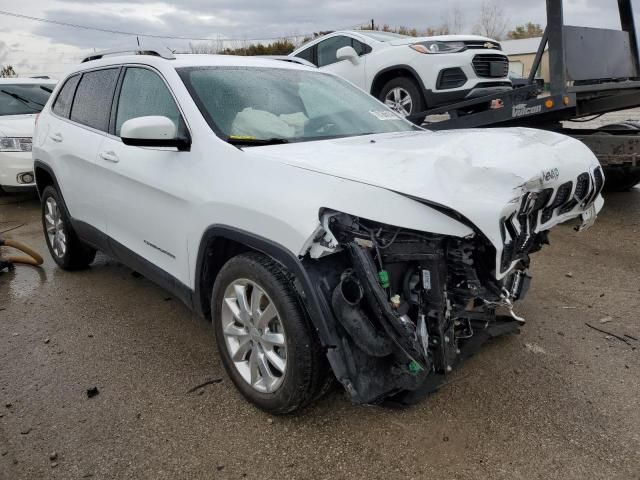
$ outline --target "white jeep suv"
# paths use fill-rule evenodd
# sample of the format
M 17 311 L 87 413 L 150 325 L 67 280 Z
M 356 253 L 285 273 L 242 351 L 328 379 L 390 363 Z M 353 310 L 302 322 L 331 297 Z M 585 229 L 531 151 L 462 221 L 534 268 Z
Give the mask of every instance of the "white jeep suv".
M 58 87 L 38 119 L 33 148 L 37 184 L 42 203 L 42 220 L 49 251 L 59 267 L 71 270 L 89 266 L 99 250 L 152 279 L 213 324 L 222 361 L 233 383 L 251 401 L 270 412 L 287 413 L 310 403 L 337 377 L 354 402 L 369 403 L 386 400 L 409 404 L 433 389 L 449 370 L 487 338 L 511 331 L 524 321 L 513 312 L 513 302 L 526 293 L 530 255 L 545 245 L 549 228 L 579 216 L 588 227 L 601 207 L 602 170 L 592 152 L 579 141 L 553 133 L 526 129 L 501 129 L 434 133 L 418 128 L 342 78 L 292 63 L 246 57 L 198 55 L 161 56 L 148 51 L 135 55 L 94 55 L 75 69 Z
M 35 186 L 31 150 L 35 117 L 45 105 L 57 81 L 52 80 L 35 78 L 1 78 L 0 83 L 0 189 L 7 191 L 33 190 Z
M 440 105 L 511 89 L 508 57 L 502 53 L 500 43 L 485 37 L 470 35 L 448 35 L 428 37 L 414 37 L 379 31 L 354 30 L 336 32 L 318 38 L 302 46 L 289 55 L 311 62 L 321 70 L 336 74 L 350 81 L 406 117 Z

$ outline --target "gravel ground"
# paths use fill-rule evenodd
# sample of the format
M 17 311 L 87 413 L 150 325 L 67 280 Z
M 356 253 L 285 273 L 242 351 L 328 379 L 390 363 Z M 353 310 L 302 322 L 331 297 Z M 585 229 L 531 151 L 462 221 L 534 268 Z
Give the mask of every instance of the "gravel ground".
M 87 271 L 68 273 L 57 268 L 47 253 L 43 269 L 18 267 L 16 272 L 0 276 L 0 479 L 210 479 L 307 478 L 585 479 L 640 479 L 640 343 L 630 337 L 640 339 L 640 189 L 629 193 L 609 195 L 596 227 L 579 235 L 566 225 L 553 230 L 552 245 L 535 257 L 533 290 L 517 310 L 529 320 L 521 335 L 497 339 L 453 373 L 447 386 L 415 407 L 397 410 L 352 405 L 339 389 L 295 417 L 271 417 L 244 402 L 225 375 L 214 346 L 212 328 L 196 318 L 177 300 L 120 264 L 103 256 Z M 37 200 L 0 197 L 0 231 L 20 227 L 1 235 L 26 242 L 45 252 Z M 586 327 L 586 322 L 625 338 L 625 342 Z M 87 388 L 98 387 L 99 395 L 88 399 Z M 209 380 L 217 382 L 189 393 L 190 389 Z

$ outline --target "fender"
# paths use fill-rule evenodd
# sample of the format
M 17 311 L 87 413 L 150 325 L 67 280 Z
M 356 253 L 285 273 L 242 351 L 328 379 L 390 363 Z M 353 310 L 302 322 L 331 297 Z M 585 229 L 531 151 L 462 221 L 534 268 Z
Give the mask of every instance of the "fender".
M 222 238 L 236 242 L 268 256 L 284 266 L 296 279 L 298 284 L 296 286 L 306 309 L 325 346 L 330 336 L 327 328 L 325 319 L 327 314 L 333 316 L 329 308 L 325 311 L 321 306 L 319 298 L 308 274 L 300 259 L 293 253 L 280 244 L 250 232 L 227 225 L 215 224 L 208 227 L 203 234 L 199 246 L 196 266 L 194 304 L 201 316 L 205 316 L 208 293 L 203 291 L 203 283 L 202 279 L 206 248 L 211 241 L 216 238 Z
M 378 72 L 374 78 L 371 84 L 370 90 L 370 94 L 375 96 L 373 88 L 380 77 L 386 73 L 393 70 L 405 70 L 412 74 L 413 78 L 418 82 L 420 89 L 423 96 L 426 89 L 422 80 L 420 76 L 414 68 L 408 65 L 404 64 L 398 64 L 383 69 Z

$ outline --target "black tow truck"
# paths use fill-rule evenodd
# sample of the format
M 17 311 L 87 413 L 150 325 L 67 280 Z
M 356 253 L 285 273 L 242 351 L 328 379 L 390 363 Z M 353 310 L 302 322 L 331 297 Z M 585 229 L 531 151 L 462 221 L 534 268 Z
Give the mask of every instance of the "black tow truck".
M 562 0 L 546 0 L 547 25 L 526 83 L 512 90 L 450 104 L 412 114 L 407 118 L 419 124 L 426 118 L 425 127 L 431 130 L 442 130 L 480 127 L 484 128 L 521 126 L 549 130 L 571 136 L 585 143 L 597 156 L 605 171 L 606 181 L 605 188 L 610 191 L 626 191 L 640 183 L 640 122 L 628 121 L 606 125 L 596 128 L 576 128 L 578 122 L 587 122 L 607 113 L 640 107 L 640 60 L 631 0 L 617 0 L 621 26 L 619 30 L 564 25 L 564 6 Z M 548 46 L 550 91 L 542 95 L 535 77 Z

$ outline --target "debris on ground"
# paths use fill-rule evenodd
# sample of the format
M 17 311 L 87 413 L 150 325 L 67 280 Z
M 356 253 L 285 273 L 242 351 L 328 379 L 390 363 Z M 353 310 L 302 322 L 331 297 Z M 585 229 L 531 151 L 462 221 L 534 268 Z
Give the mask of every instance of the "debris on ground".
M 22 435 L 26 435 L 30 433 L 32 429 L 31 427 L 27 427 L 27 428 L 21 430 L 20 432 Z
M 593 326 L 588 323 L 585 322 L 585 325 L 592 329 L 609 336 L 612 338 L 615 338 L 627 344 L 627 345 L 631 345 L 628 339 L 623 336 L 618 335 L 613 333 Z
M 93 387 L 88 389 L 87 389 L 86 393 L 88 398 L 92 398 L 98 395 L 99 393 L 99 391 L 97 387 Z
M 192 393 L 206 386 L 216 384 L 222 382 L 222 378 L 214 378 L 216 379 L 211 379 L 190 389 L 185 393 L 189 394 Z M 199 396 L 200 395 L 205 392 L 202 392 L 202 393 L 198 392 Z
M 56 460 L 58 456 L 57 452 L 53 451 L 55 452 L 53 452 L 49 454 L 49 458 L 51 461 L 55 461 Z
M 573 273 L 571 272 L 569 272 L 564 275 L 568 278 L 573 278 Z
M 534 343 L 525 343 L 525 348 L 533 353 L 540 354 L 546 354 L 547 352 L 540 346 Z
M 599 323 L 604 324 L 611 322 L 613 319 L 612 317 L 608 316 L 604 317 L 599 320 Z

